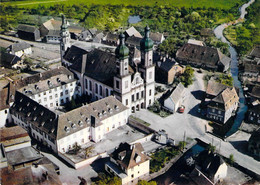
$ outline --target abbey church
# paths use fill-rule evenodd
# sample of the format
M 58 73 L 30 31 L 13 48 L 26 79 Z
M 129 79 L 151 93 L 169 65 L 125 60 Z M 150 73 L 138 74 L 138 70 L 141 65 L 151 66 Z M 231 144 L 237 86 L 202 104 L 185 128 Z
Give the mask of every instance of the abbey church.
M 74 46 L 70 46 L 69 42 L 70 40 L 66 23 L 63 16 L 63 23 L 61 27 L 61 51 L 62 65 L 67 67 L 76 74 L 79 80 L 82 94 L 85 94 L 91 97 L 92 101 L 94 101 L 113 95 L 133 112 L 137 111 L 143 108 L 147 108 L 154 103 L 155 79 L 155 67 L 153 64 L 153 42 L 149 37 L 150 31 L 149 27 L 145 27 L 145 35 L 140 42 L 140 47 L 141 57 L 139 62 L 131 63 L 129 62 L 130 56 L 129 48 L 125 45 L 125 36 L 122 32 L 119 37 L 120 42 L 114 52 L 104 51 L 100 49 L 95 49 L 90 51 L 86 51 L 81 48 L 75 48 Z M 67 56 L 71 54 L 74 56 L 69 57 Z

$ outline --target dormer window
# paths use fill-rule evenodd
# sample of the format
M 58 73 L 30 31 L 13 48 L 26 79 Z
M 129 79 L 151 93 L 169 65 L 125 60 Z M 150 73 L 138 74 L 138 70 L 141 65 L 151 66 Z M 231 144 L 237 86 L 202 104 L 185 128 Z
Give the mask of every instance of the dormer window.
M 44 113 L 44 112 L 43 110 L 40 114 L 42 117 Z
M 110 107 L 108 110 L 109 113 L 112 113 L 112 109 Z
M 90 119 L 88 118 L 86 118 L 86 123 L 89 124 L 90 123 Z
M 70 128 L 66 126 L 65 126 L 64 130 L 68 133 L 70 130 Z
M 31 114 L 31 112 L 28 112 L 27 115 L 28 118 Z
M 137 164 L 138 163 L 141 162 L 141 156 L 139 156 L 138 153 L 135 160 Z
M 21 98 L 20 101 L 21 103 L 23 100 L 23 98 Z
M 43 121 L 41 124 L 41 126 L 44 126 L 45 122 Z
M 52 86 L 52 83 L 49 79 L 48 82 L 47 82 L 49 86 Z
M 76 124 L 74 122 L 73 124 L 72 122 L 71 127 L 75 129 L 76 128 Z
M 30 103 L 29 101 L 27 104 L 27 108 L 30 104 Z
M 78 124 L 81 128 L 83 126 L 83 122 L 81 121 L 79 121 Z
M 57 82 L 60 83 L 61 82 L 60 78 L 57 78 Z
M 35 122 L 37 119 L 36 115 L 33 119 Z
M 116 104 L 115 106 L 115 110 L 118 111 L 119 109 L 119 108 Z
M 53 133 L 54 133 L 55 129 L 56 128 L 52 128 L 50 132 Z
M 20 112 L 22 109 L 22 107 L 20 107 L 19 110 Z
M 100 113 L 98 113 L 98 117 L 101 118 L 102 116 L 102 114 Z
M 38 85 L 35 85 L 35 89 L 38 90 L 39 89 Z
M 102 113 L 104 115 L 106 115 L 107 114 L 105 110 L 103 110 Z
M 35 111 L 37 107 L 35 105 L 33 109 Z

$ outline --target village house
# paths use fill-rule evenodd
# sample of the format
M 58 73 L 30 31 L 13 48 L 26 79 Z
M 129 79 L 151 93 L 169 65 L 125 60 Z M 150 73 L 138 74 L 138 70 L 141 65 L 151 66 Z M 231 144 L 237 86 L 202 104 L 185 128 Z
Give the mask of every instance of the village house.
M 98 34 L 98 30 L 96 28 L 93 28 L 89 29 L 85 29 L 85 30 L 81 32 L 80 37 L 78 39 L 82 41 L 92 41 L 94 37 Z
M 78 85 L 77 80 L 74 76 L 74 74 L 64 67 L 59 67 L 59 68 L 47 71 L 42 73 L 36 74 L 20 80 L 16 82 L 16 90 L 22 93 L 36 101 L 44 106 L 49 108 L 54 109 L 80 96 L 81 96 L 81 90 Z
M 77 39 L 80 37 L 81 37 L 81 33 L 83 32 L 84 28 L 76 26 L 70 26 L 68 22 L 69 21 L 65 21 L 65 17 L 66 16 L 62 15 L 62 21 L 51 19 L 42 24 L 39 29 L 40 29 L 41 37 L 45 38 L 45 42 L 55 44 L 60 44 L 60 39 L 62 38 L 61 33 L 62 26 L 66 31 L 63 33 L 67 35 L 66 39 L 69 41 L 67 41 L 69 44 L 72 34 L 72 38 Z
M 234 114 L 237 109 L 239 101 L 239 98 L 235 88 L 233 87 L 226 86 L 217 82 L 216 82 L 212 79 L 210 80 L 209 80 L 206 92 L 206 101 L 205 99 L 207 106 L 206 117 L 212 120 L 222 123 L 226 123 L 229 119 Z
M 150 161 L 149 157 L 143 153 L 144 149 L 140 143 L 131 144 L 125 143 L 121 143 L 118 148 L 116 148 L 114 152 L 110 154 L 110 161 L 105 164 L 105 169 L 107 172 L 120 178 L 121 180 L 122 185 L 126 185 L 137 184 L 138 180 L 140 180 L 148 176 L 149 175 Z
M 251 154 L 254 156 L 259 158 L 260 156 L 260 129 L 259 129 L 255 131 L 254 131 L 249 139 L 248 144 L 248 150 L 250 153 Z
M 5 150 L 5 152 L 7 152 L 15 150 L 22 148 L 31 146 L 31 139 L 28 134 L 26 130 L 19 126 L 12 126 L 14 127 L 10 127 L 0 128 L 0 141 L 3 146 Z
M 128 37 L 126 41 L 126 45 L 130 48 L 136 48 L 140 49 L 140 43 L 142 39 L 143 38 L 132 36 L 130 37 Z
M 176 58 L 181 64 L 185 64 L 200 68 L 202 68 L 215 71 L 226 72 L 229 68 L 231 59 L 223 54 L 219 49 L 213 48 L 206 46 L 202 46 L 195 44 L 186 43 L 186 44 L 179 49 L 176 54 Z
M 40 34 L 40 33 L 39 29 L 34 26 L 29 25 L 19 24 L 17 28 L 17 33 L 19 38 L 26 40 L 35 41 L 41 41 Z
M 0 52 L 0 67 L 3 67 L 11 69 L 17 69 L 22 68 L 24 67 L 23 62 L 23 60 L 19 57 L 13 54 L 8 53 L 4 52 Z
M 71 65 L 70 68 L 77 76 L 80 80 L 81 88 L 82 93 L 90 96 L 93 101 L 109 96 L 112 94 L 126 106 L 132 109 L 132 113 L 142 108 L 146 108 L 154 103 L 154 88 L 155 84 L 154 79 L 155 66 L 153 64 L 153 41 L 149 37 L 149 28 L 147 27 L 145 31 L 146 33 L 145 37 L 140 41 L 141 61 L 135 71 L 129 64 L 129 49 L 126 47 L 123 34 L 120 35 L 120 43 L 116 49 L 115 54 L 107 51 L 103 51 L 99 49 L 95 49 L 82 56 L 82 60 L 78 60 Z
M 7 123 L 11 122 L 11 118 L 9 113 L 9 109 L 14 101 L 14 97 L 15 91 L 14 86 L 11 85 L 11 83 L 8 83 L 7 85 L 0 90 L 0 119 L 0 127 L 4 127 L 6 124 Z
M 82 34 L 85 29 L 82 27 L 78 26 L 70 25 L 68 28 L 70 35 L 71 39 L 78 40 L 84 36 Z
M 131 27 L 126 30 L 125 29 L 124 35 L 125 33 L 126 41 L 128 37 L 133 37 L 131 36 L 142 38 L 142 35 L 134 28 L 136 27 L 131 26 Z
M 228 174 L 228 167 L 224 160 L 223 160 L 221 156 L 220 156 L 215 153 L 211 152 L 207 150 L 205 150 L 201 152 L 196 159 L 196 168 L 198 169 L 199 173 L 201 173 L 207 177 L 211 182 L 213 184 L 215 184 L 221 182 Z
M 174 89 L 168 92 L 167 92 L 166 96 L 164 100 L 163 108 L 164 108 L 168 111 L 175 113 L 178 109 L 183 103 L 186 97 L 186 90 L 182 83 L 179 83 Z
M 252 84 L 248 85 L 248 89 L 246 93 L 247 99 L 248 97 L 248 102 L 252 104 L 255 104 L 260 103 L 260 85 L 250 85 Z
M 15 55 L 19 57 L 21 57 L 25 55 L 29 55 L 32 54 L 32 49 L 30 45 L 30 44 L 27 43 L 22 41 L 23 42 L 17 42 L 11 45 L 7 48 L 7 53 Z
M 168 84 L 172 84 L 175 78 L 182 74 L 184 72 L 185 68 L 180 65 L 172 58 L 170 59 L 169 57 L 158 55 L 154 55 L 155 71 L 155 80 L 158 82 Z
M 155 33 L 151 32 L 150 37 L 154 42 L 155 45 L 158 45 L 162 43 L 165 39 L 164 35 L 162 34 L 164 33 L 158 33 L 160 32 Z
M 118 35 L 113 33 L 107 33 L 102 39 L 102 43 L 108 45 L 113 46 L 117 46 L 119 43 Z
M 16 92 L 14 103 L 10 109 L 10 113 L 14 124 L 21 126 L 25 129 L 38 141 L 52 150 L 56 153 L 65 153 L 72 149 L 76 144 L 80 146 L 91 141 L 98 142 L 104 138 L 106 134 L 127 123 L 129 114 L 129 110 L 117 100 L 111 96 L 81 107 L 65 113 L 57 113 L 45 107 L 28 97 L 18 92 Z
M 241 67 L 240 70 L 239 76 L 245 84 L 246 83 L 250 82 L 252 83 L 256 83 L 260 82 L 260 59 L 256 60 L 252 60 L 247 58 L 245 58 Z
M 56 173 L 54 168 L 52 164 L 41 164 L 37 165 L 34 165 L 26 167 L 16 170 L 9 169 L 8 167 L 1 169 L 1 180 L 2 184 L 45 184 L 58 185 L 62 185 L 61 181 Z
M 104 33 L 102 32 L 100 32 L 96 34 L 93 38 L 93 42 L 96 43 L 102 43 L 104 37 Z
M 260 104 L 256 104 L 258 105 L 253 105 L 249 106 L 247 113 L 247 121 L 250 123 L 256 124 L 260 124 Z

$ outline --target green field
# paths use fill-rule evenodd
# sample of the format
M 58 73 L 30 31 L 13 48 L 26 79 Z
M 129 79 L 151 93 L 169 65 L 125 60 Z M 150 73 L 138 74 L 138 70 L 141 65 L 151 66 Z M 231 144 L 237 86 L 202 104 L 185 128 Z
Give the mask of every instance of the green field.
M 157 3 L 160 5 L 169 5 L 179 7 L 192 7 L 196 8 L 199 7 L 203 7 L 207 8 L 209 7 L 218 8 L 229 9 L 234 6 L 238 3 L 240 4 L 246 0 L 142 0 L 144 1 L 136 0 L 27 0 L 21 1 L 15 1 L 0 3 L 2 4 L 11 5 L 15 5 L 19 7 L 20 8 L 27 8 L 36 7 L 39 5 L 50 6 L 56 4 L 64 4 L 68 5 L 77 4 L 89 4 L 87 5 L 96 4 L 106 4 L 117 5 L 121 4 L 128 5 L 132 5 L 137 6 L 135 5 L 144 6 L 152 6 L 156 4 Z

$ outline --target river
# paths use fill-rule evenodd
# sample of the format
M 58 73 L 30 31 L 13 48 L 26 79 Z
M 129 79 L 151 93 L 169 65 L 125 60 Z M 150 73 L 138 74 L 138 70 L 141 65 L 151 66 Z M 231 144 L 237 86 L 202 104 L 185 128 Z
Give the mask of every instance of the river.
M 231 135 L 237 131 L 245 117 L 245 113 L 247 112 L 247 107 L 245 104 L 245 98 L 241 84 L 241 83 L 238 78 L 238 55 L 234 47 L 232 47 L 230 42 L 225 38 L 223 34 L 223 30 L 228 26 L 228 23 L 225 23 L 218 26 L 214 29 L 215 36 L 223 42 L 228 44 L 229 46 L 229 51 L 232 59 L 230 68 L 231 70 L 231 74 L 233 78 L 233 83 L 235 87 L 239 89 L 239 100 L 240 104 L 239 109 L 235 118 L 234 123 L 232 127 L 228 132 L 226 135 L 226 137 L 230 136 Z M 243 5 L 239 8 L 240 14 L 240 18 L 238 19 L 244 19 L 245 15 L 247 14 L 246 9 L 246 8 L 252 4 L 255 0 L 250 0 L 249 2 Z

